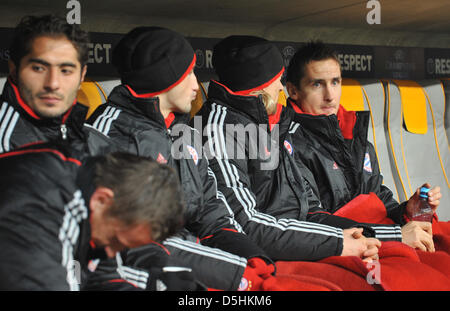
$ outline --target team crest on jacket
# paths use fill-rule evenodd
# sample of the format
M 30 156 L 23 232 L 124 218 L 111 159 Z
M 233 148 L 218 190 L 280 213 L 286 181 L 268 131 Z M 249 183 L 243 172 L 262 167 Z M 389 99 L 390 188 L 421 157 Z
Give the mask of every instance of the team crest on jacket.
M 88 262 L 88 270 L 92 272 L 95 272 L 100 261 L 100 259 L 93 259 Z
M 293 148 L 289 141 L 285 140 L 284 143 L 285 148 L 286 148 L 290 155 L 292 155 L 293 151 Z
M 366 152 L 365 154 L 364 163 L 363 169 L 368 172 L 371 173 L 372 173 L 371 162 L 369 153 Z
M 333 163 L 333 168 L 334 170 L 338 170 L 339 168 L 336 162 Z
M 161 153 L 159 153 L 157 158 L 156 161 L 161 164 L 166 164 L 167 162 L 167 161 Z
M 199 157 L 197 152 L 195 148 L 189 145 L 187 145 L 187 149 L 191 155 L 193 160 L 194 160 L 195 165 L 197 165 L 199 160 Z
M 249 291 L 251 287 L 251 285 L 249 288 L 249 284 L 250 285 L 248 280 L 246 279 L 248 278 L 243 277 L 242 276 L 241 281 L 239 285 L 238 291 Z

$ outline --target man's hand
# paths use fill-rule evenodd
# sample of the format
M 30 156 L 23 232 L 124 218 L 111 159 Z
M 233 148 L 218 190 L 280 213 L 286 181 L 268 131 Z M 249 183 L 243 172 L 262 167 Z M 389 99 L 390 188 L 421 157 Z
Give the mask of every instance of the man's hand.
M 427 222 L 417 221 L 411 221 L 402 227 L 402 242 L 414 248 L 424 251 L 435 252 L 434 244 L 432 236 L 432 227 L 431 223 Z
M 435 212 L 440 203 L 440 198 L 441 200 L 442 195 L 440 191 L 440 187 L 433 187 L 428 193 L 428 202 L 433 212 Z M 412 212 L 417 209 L 417 205 L 419 204 L 420 187 L 415 190 L 417 191 L 411 196 L 411 197 L 408 201 L 406 208 L 406 213 L 407 215 L 411 220 L 412 216 Z M 428 183 L 426 183 L 421 186 L 424 187 L 431 188 L 431 185 Z
M 378 249 L 381 245 L 381 243 L 378 239 L 372 238 L 367 238 L 362 235 L 363 229 L 361 228 L 352 228 L 343 230 L 344 240 L 344 245 L 343 250 L 341 256 L 356 256 L 361 258 L 365 261 L 370 261 L 378 259 Z

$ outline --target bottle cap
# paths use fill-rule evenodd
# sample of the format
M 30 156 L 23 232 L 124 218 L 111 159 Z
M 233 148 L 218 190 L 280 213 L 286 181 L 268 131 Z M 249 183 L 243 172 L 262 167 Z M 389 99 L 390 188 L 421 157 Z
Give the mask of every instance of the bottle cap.
M 428 197 L 428 193 L 430 190 L 430 188 L 425 187 L 421 187 L 420 190 L 420 197 L 426 198 Z

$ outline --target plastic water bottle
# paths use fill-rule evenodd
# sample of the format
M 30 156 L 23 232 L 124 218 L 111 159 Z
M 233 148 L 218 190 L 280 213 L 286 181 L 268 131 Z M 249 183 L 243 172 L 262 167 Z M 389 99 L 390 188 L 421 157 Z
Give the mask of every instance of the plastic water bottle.
M 430 189 L 426 187 L 421 187 L 420 191 L 419 200 L 419 204 L 417 208 L 418 209 L 413 212 L 412 219 L 414 221 L 419 221 L 432 222 L 433 214 L 434 214 L 431 208 L 428 203 L 428 193 Z

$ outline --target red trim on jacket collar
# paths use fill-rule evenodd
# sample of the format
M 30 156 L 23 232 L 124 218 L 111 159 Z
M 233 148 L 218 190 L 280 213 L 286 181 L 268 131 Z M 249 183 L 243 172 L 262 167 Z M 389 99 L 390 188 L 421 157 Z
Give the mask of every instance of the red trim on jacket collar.
M 9 77 L 8 80 L 10 83 L 14 91 L 17 101 L 22 108 L 31 116 L 36 119 L 40 120 L 41 118 L 25 103 L 21 97 L 20 93 L 17 87 L 12 81 Z
M 171 111 L 165 120 L 164 119 L 166 127 L 169 128 L 173 121 L 174 121 L 175 117 L 174 113 L 172 112 Z
M 353 139 L 353 129 L 355 125 L 356 121 L 356 112 L 354 111 L 346 111 L 344 107 L 340 105 L 337 115 L 342 134 L 345 139 Z
M 69 116 L 73 108 L 77 102 L 76 99 L 75 99 L 72 105 L 69 110 L 65 113 L 62 119 L 62 123 L 65 123 Z
M 341 105 L 340 105 L 337 113 L 337 117 L 342 134 L 345 139 L 353 139 L 353 129 L 355 125 L 356 121 L 356 111 L 348 111 Z M 315 116 L 318 114 L 305 113 L 297 104 L 293 99 L 288 99 L 295 112 L 301 114 L 306 114 Z
M 215 80 L 211 80 L 212 82 L 221 86 L 229 93 L 232 95 L 242 96 L 251 97 L 257 97 L 257 95 L 247 94 L 240 94 L 239 92 L 235 92 L 233 91 L 223 84 Z
M 318 114 L 308 113 L 304 112 L 301 108 L 298 104 L 296 104 L 298 103 L 290 98 L 288 100 L 289 103 L 290 101 L 291 105 L 296 113 L 301 114 L 305 114 L 313 116 L 321 116 L 319 115 L 327 116 L 324 114 Z
M 167 92 L 182 82 L 191 71 L 194 67 L 196 62 L 196 54 L 194 54 L 193 59 L 191 63 L 182 76 L 174 83 L 167 88 L 163 90 L 151 93 L 137 94 L 129 85 L 125 84 L 125 85 L 133 96 L 137 98 L 151 98 L 163 93 Z
M 288 98 L 288 101 L 291 105 L 295 112 L 300 114 L 304 114 L 304 113 L 294 100 L 293 100 L 290 98 Z
M 14 91 L 17 101 L 22 108 L 32 117 L 38 120 L 39 120 L 43 119 L 37 115 L 32 109 L 32 108 L 27 105 L 22 98 L 19 91 L 17 87 L 12 81 L 9 77 L 8 80 L 10 83 Z M 65 122 L 70 114 L 70 113 L 77 102 L 76 97 L 70 109 L 64 114 L 62 119 L 62 123 L 66 123 Z
M 281 104 L 277 104 L 277 109 L 275 113 L 271 115 L 268 116 L 270 128 L 271 131 L 276 123 L 277 125 L 280 119 L 281 114 L 283 107 Z

